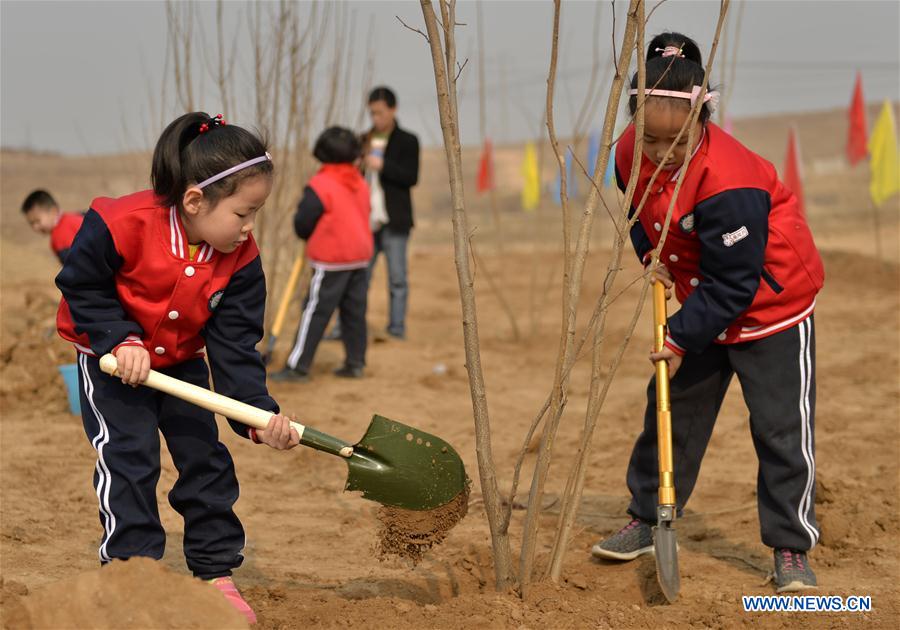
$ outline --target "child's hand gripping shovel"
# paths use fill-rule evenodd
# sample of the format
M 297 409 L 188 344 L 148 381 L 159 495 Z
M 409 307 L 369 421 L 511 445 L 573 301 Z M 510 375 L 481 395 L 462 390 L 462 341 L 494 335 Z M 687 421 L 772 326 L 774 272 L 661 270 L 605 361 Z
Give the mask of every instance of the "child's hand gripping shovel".
M 349 471 L 345 490 L 361 492 L 364 498 L 389 506 L 418 511 L 435 510 L 468 493 L 468 482 L 463 462 L 452 446 L 439 438 L 401 423 L 375 414 L 362 440 L 353 445 L 296 422 L 290 423 L 299 435 L 301 444 L 343 458 L 348 464 Z M 184 382 L 151 369 L 149 375 L 143 384 L 260 430 L 265 428 L 273 414 L 189 383 Z M 117 359 L 108 353 L 100 359 L 100 367 L 106 374 L 117 375 Z M 468 502 L 462 499 L 462 512 L 456 520 L 463 516 Z
M 305 248 L 302 248 L 296 257 L 281 299 L 272 328 L 269 333 L 266 343 L 266 348 L 262 354 L 264 364 L 268 365 L 271 361 L 276 342 L 284 323 L 288 309 L 299 281 L 305 271 L 306 265 Z
M 676 601 L 680 588 L 680 580 L 677 555 L 676 530 L 671 526 L 676 517 L 676 500 L 675 493 L 668 363 L 663 360 L 656 362 L 656 389 L 659 483 L 657 517 L 657 525 L 653 529 L 654 549 L 658 581 L 665 598 L 671 603 Z M 654 323 L 654 352 L 661 352 L 666 338 L 667 322 L 665 286 L 659 281 L 655 281 L 653 287 Z

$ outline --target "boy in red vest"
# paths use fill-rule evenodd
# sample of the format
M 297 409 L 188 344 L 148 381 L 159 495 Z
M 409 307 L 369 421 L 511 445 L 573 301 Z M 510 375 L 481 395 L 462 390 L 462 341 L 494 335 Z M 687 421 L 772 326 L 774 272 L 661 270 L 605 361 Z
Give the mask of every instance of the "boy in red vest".
M 34 231 L 41 234 L 49 235 L 51 249 L 63 264 L 76 234 L 80 228 L 83 221 L 84 215 L 80 213 L 62 213 L 54 198 L 45 190 L 38 189 L 28 195 L 22 205 L 22 211 L 26 220 Z
M 334 310 L 339 307 L 339 316 L 346 356 L 344 365 L 334 372 L 339 377 L 362 378 L 367 342 L 366 319 L 367 293 L 367 268 L 374 251 L 373 237 L 369 226 L 370 194 L 368 187 L 358 168 L 361 151 L 360 142 L 353 132 L 344 128 L 332 127 L 325 130 L 316 141 L 313 156 L 323 164 L 305 189 L 294 220 L 295 231 L 300 238 L 307 240 L 306 254 L 314 271 L 294 345 L 284 369 L 271 377 L 275 380 L 303 382 L 309 380 L 309 372 L 315 353 Z

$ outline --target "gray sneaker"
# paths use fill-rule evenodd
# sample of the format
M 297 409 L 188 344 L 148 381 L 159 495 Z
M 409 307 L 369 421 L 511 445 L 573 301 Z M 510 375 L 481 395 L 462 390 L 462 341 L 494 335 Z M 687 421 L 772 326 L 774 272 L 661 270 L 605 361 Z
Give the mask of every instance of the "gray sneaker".
M 651 524 L 636 518 L 612 536 L 594 545 L 591 551 L 593 557 L 625 561 L 632 560 L 644 554 L 653 553 L 654 549 L 652 530 Z
M 774 580 L 777 593 L 796 592 L 804 590 L 817 588 L 816 576 L 809 565 L 806 552 L 788 549 L 774 549 L 774 561 L 775 571 Z

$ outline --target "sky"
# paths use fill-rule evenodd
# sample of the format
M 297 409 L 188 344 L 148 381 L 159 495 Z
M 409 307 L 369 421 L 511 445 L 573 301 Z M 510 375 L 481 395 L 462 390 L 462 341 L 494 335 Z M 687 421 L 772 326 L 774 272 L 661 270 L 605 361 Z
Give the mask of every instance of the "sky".
M 169 119 L 180 114 L 166 63 L 167 31 L 165 4 L 159 1 L 0 1 L 0 145 L 75 155 L 149 149 L 160 130 L 160 106 Z M 900 2 L 851 0 L 819 1 L 733 0 L 725 40 L 738 47 L 733 78 L 723 65 L 713 70 L 713 85 L 727 78 L 728 109 L 735 117 L 836 108 L 848 105 L 856 73 L 861 71 L 867 101 L 900 100 Z M 550 51 L 553 6 L 551 0 L 487 0 L 482 3 L 486 97 L 486 132 L 495 143 L 518 142 L 546 133 L 541 124 Z M 397 21 L 424 30 L 419 1 L 345 1 L 342 10 L 355 21 L 356 62 L 341 124 L 354 127 L 363 97 L 362 73 L 366 31 L 373 30 L 374 83 L 390 85 L 398 95 L 400 121 L 430 146 L 441 142 L 430 53 L 423 37 Z M 554 106 L 558 134 L 570 132 L 585 95 L 594 54 L 606 68 L 610 62 L 614 5 L 618 41 L 624 24 L 625 0 L 600 3 L 599 37 L 594 38 L 596 2 L 563 0 L 558 85 Z M 480 143 L 478 84 L 477 2 L 459 0 L 457 42 L 460 61 L 469 60 L 460 77 L 460 123 L 463 144 Z M 648 37 L 669 29 L 694 37 L 707 57 L 720 7 L 716 0 L 666 0 L 653 12 L 647 27 Z M 224 25 L 238 57 L 232 88 L 240 100 L 226 118 L 253 127 L 252 57 L 247 25 L 248 2 L 224 4 Z M 195 90 L 200 107 L 213 114 L 223 110 L 212 81 L 197 69 Z M 206 34 L 215 28 L 215 2 L 197 2 L 194 11 Z M 328 59 L 320 63 L 319 86 L 328 78 Z M 196 34 L 194 51 L 203 51 L 208 39 Z M 599 128 L 604 109 L 601 105 L 591 125 Z M 302 97 L 322 101 L 321 88 Z

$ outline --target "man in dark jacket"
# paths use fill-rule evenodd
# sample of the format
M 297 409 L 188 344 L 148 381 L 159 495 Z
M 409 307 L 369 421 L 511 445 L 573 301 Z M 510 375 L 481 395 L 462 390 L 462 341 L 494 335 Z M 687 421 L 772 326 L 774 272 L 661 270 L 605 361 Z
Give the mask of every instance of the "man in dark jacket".
M 414 224 L 410 188 L 417 184 L 419 164 L 419 143 L 415 135 L 400 128 L 396 120 L 396 97 L 388 87 L 377 87 L 369 94 L 368 105 L 373 127 L 366 136 L 364 165 L 372 193 L 372 205 L 371 226 L 374 233 L 375 251 L 369 269 L 370 277 L 380 251 L 384 253 L 387 261 L 390 299 L 388 333 L 395 338 L 405 339 L 406 329 L 405 324 L 408 294 L 407 269 L 407 248 L 410 232 Z

